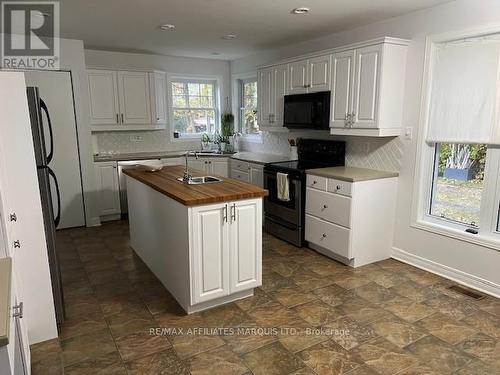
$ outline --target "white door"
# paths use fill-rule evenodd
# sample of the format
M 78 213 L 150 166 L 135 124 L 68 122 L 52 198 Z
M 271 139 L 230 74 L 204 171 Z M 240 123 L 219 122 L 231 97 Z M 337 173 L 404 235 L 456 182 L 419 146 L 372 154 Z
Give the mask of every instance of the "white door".
M 253 185 L 258 186 L 262 188 L 264 187 L 264 184 L 263 171 L 262 167 L 256 167 L 252 165 L 249 169 L 249 182 Z
M 98 189 L 98 197 L 100 205 L 100 216 L 116 214 L 120 214 L 121 212 L 120 204 L 119 185 L 117 163 L 115 162 L 99 162 L 95 164 Z
M 230 276 L 230 292 L 232 293 L 253 288 L 261 285 L 262 279 L 261 269 L 262 249 L 261 224 L 262 216 L 261 209 L 262 211 L 261 201 L 255 200 L 250 201 L 241 201 L 230 204 L 230 218 L 231 222 L 229 238 L 230 238 L 230 255 L 231 259 Z
M 332 105 L 331 114 L 331 127 L 345 127 L 347 124 L 347 115 L 351 112 L 352 104 L 352 92 L 354 76 L 354 71 L 355 51 L 348 51 L 334 54 L 332 58 L 332 96 L 331 101 Z
M 356 50 L 356 63 L 354 85 L 353 105 L 354 121 L 353 127 L 364 128 L 369 128 L 376 127 L 377 106 L 379 78 L 380 62 L 382 48 L 381 44 Z
M 295 62 L 289 64 L 289 87 L 288 94 L 294 94 L 303 93 L 307 92 L 308 80 L 307 72 L 308 62 L 307 60 L 303 60 Z
M 40 98 L 46 103 L 51 120 L 54 143 L 54 151 L 53 158 L 49 165 L 56 175 L 60 191 L 61 207 L 61 218 L 57 229 L 85 226 L 85 220 L 82 185 L 79 152 L 71 76 L 70 72 L 57 71 L 34 71 L 25 73 L 26 85 L 39 87 Z M 52 185 L 52 199 L 56 200 L 55 185 Z M 48 123 L 45 113 L 42 111 L 42 120 L 44 124 Z M 45 134 L 47 137 L 48 127 Z
M 284 97 L 287 93 L 287 78 L 288 70 L 287 65 L 279 65 L 272 68 L 272 91 L 273 111 L 271 121 L 272 119 L 272 126 L 283 126 L 284 112 Z
M 223 158 L 223 159 L 216 158 L 212 158 L 210 161 L 210 173 L 216 175 L 224 177 L 228 177 L 228 163 L 227 159 Z
M 195 207 L 192 212 L 192 274 L 192 303 L 198 303 L 229 295 L 229 254 L 228 237 L 227 206 L 225 203 L 215 205 Z
M 116 72 L 107 70 L 87 70 L 88 80 L 91 123 L 92 125 L 119 124 L 119 104 Z
M 258 111 L 259 125 L 262 126 L 269 126 L 270 124 L 273 109 L 272 102 L 272 85 L 273 79 L 272 68 L 266 68 L 258 71 L 258 95 L 259 107 Z
M 331 55 L 326 55 L 309 59 L 309 73 L 308 92 L 313 92 L 326 91 L 330 90 L 330 85 L 331 81 L 330 77 L 331 65 Z
M 120 117 L 122 124 L 151 124 L 150 88 L 149 83 L 148 73 L 144 72 L 118 71 L 117 75 L 118 79 L 118 88 L 120 104 Z
M 150 78 L 151 91 L 152 95 L 150 99 L 151 101 L 151 105 L 153 108 L 152 113 L 152 117 L 153 123 L 160 124 L 166 124 L 167 119 L 166 110 L 167 105 L 166 102 L 166 80 L 165 73 L 161 72 L 154 72 L 150 74 Z

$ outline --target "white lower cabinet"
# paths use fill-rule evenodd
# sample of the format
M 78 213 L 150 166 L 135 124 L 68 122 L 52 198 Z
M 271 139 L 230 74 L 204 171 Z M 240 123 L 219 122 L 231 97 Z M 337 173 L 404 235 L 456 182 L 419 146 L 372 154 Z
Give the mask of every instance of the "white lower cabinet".
M 188 167 L 195 170 L 202 171 L 212 176 L 212 174 L 224 177 L 229 177 L 228 169 L 229 169 L 228 159 L 224 157 L 203 157 L 197 158 L 193 157 L 189 157 L 188 162 Z
M 95 163 L 96 178 L 99 203 L 100 215 L 101 216 L 113 215 L 121 213 L 120 198 L 119 182 L 117 162 L 99 162 Z
M 264 187 L 263 167 L 261 164 L 253 163 L 242 161 L 235 159 L 231 159 L 230 166 L 230 177 L 232 178 L 258 186 L 262 188 Z
M 248 290 L 261 285 L 261 256 L 262 236 L 261 231 L 262 203 L 261 199 L 230 202 L 192 208 L 191 220 L 192 245 L 190 250 L 192 262 L 192 274 L 191 281 L 192 285 L 191 300 L 195 304 L 227 296 L 233 293 Z
M 351 182 L 307 174 L 306 201 L 305 238 L 311 248 L 353 267 L 357 267 L 374 262 L 389 258 L 391 254 L 393 229 L 397 188 L 397 178 L 394 177 L 363 181 Z

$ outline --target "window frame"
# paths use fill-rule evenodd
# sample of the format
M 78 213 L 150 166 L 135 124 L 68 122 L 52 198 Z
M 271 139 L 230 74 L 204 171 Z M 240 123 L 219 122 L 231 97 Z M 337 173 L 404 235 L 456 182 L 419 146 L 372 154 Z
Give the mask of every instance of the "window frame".
M 183 75 L 168 75 L 167 78 L 168 110 L 168 116 L 170 124 L 170 140 L 173 142 L 192 141 L 201 139 L 203 133 L 192 134 L 188 133 L 180 133 L 179 139 L 174 137 L 174 133 L 176 130 L 174 126 L 174 110 L 184 110 L 188 109 L 195 110 L 214 110 L 215 122 L 215 131 L 220 131 L 220 102 L 222 77 L 218 76 Z M 175 107 L 173 104 L 173 96 L 172 83 L 176 82 L 189 83 L 211 83 L 214 85 L 213 94 L 214 107 L 204 108 Z
M 459 39 L 474 38 L 490 34 L 500 33 L 500 26 L 472 29 L 435 35 L 426 38 L 426 44 L 421 103 L 419 119 L 419 133 L 417 147 L 414 181 L 414 191 L 412 195 L 411 214 L 411 221 L 410 226 L 417 229 L 423 230 L 500 251 L 500 190 L 500 147 L 488 146 L 485 170 L 483 191 L 481 199 L 480 220 L 478 234 L 472 234 L 464 231 L 471 226 L 448 221 L 430 214 L 435 169 L 434 165 L 436 161 L 436 144 L 430 144 L 426 142 L 432 82 L 433 65 L 437 45 Z

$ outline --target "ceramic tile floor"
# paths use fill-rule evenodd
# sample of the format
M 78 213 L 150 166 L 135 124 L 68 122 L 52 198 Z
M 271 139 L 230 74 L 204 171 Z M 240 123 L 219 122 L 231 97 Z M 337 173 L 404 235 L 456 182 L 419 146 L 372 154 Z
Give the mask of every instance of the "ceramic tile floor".
M 307 249 L 298 249 L 269 235 L 264 235 L 263 286 L 257 289 L 254 296 L 219 308 L 187 316 L 155 277 L 129 247 L 128 224 L 123 221 L 106 224 L 99 228 L 67 230 L 58 233 L 59 251 L 67 310 L 67 321 L 61 326 L 59 339 L 35 345 L 32 349 L 32 374 L 263 374 L 350 374 L 500 374 L 500 300 L 490 297 L 476 300 L 448 289 L 452 282 L 394 260 L 388 260 L 356 269 L 347 267 Z M 150 335 L 150 328 L 177 328 L 168 335 Z M 192 333 L 199 327 L 218 329 L 216 335 L 213 331 Z

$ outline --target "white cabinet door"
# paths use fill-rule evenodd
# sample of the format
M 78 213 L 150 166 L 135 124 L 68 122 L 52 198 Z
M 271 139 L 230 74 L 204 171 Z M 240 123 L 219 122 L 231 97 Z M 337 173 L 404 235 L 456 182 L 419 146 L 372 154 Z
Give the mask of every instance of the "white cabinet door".
M 287 93 L 287 76 L 288 72 L 287 65 L 279 65 L 272 68 L 272 106 L 271 126 L 283 126 L 284 108 L 284 97 Z
M 121 214 L 120 202 L 119 185 L 117 163 L 115 162 L 100 162 L 95 164 L 98 188 L 98 192 L 100 207 L 100 215 L 102 216 L 116 214 Z
M 308 64 L 308 60 L 303 60 L 295 62 L 289 64 L 289 91 L 288 89 L 289 94 L 294 94 L 303 93 L 307 92 L 308 79 L 307 72 Z
M 248 183 L 250 180 L 249 173 L 247 172 L 243 172 L 240 170 L 232 169 L 231 172 L 231 178 L 244 182 Z
M 156 124 L 166 124 L 167 120 L 166 83 L 166 74 L 163 72 L 155 72 L 150 73 L 151 99 L 150 97 L 152 112 L 152 122 Z
M 91 124 L 95 125 L 112 124 L 119 124 L 119 103 L 117 85 L 117 75 L 115 71 L 101 70 L 87 70 L 88 80 Z
M 230 292 L 232 293 L 253 288 L 261 285 L 262 277 L 261 273 L 262 243 L 261 229 L 262 223 L 261 202 L 255 200 L 237 202 L 230 204 L 231 223 L 229 236 L 231 245 L 230 288 Z
M 208 164 L 208 160 L 204 158 L 199 158 L 197 159 L 191 156 L 188 160 L 188 168 L 200 172 L 209 173 L 208 168 L 209 170 Z
M 264 187 L 264 183 L 263 170 L 262 166 L 251 164 L 249 168 L 249 182 L 253 185 L 258 186 L 262 188 Z
M 351 112 L 352 102 L 352 91 L 354 76 L 354 71 L 355 51 L 348 51 L 334 54 L 332 60 L 332 96 L 331 101 L 332 105 L 331 114 L 331 127 L 345 127 L 346 125 L 347 115 Z
M 195 207 L 192 213 L 192 291 L 192 303 L 198 303 L 229 295 L 229 248 L 228 229 L 229 225 L 225 218 L 227 218 L 227 205 L 225 203 L 215 205 Z
M 331 62 L 331 55 L 326 55 L 309 59 L 308 73 L 309 77 L 308 84 L 308 92 L 328 91 L 330 88 L 331 78 L 330 80 Z
M 213 158 L 209 161 L 210 169 L 210 174 L 212 174 L 224 177 L 228 177 L 229 173 L 228 172 L 229 167 L 228 164 L 228 160 L 224 158 Z
M 259 126 L 270 126 L 271 117 L 273 112 L 272 97 L 272 91 L 273 75 L 272 68 L 266 68 L 258 71 L 258 96 L 259 106 L 258 110 Z
M 354 123 L 351 127 L 367 128 L 376 127 L 377 105 L 378 93 L 379 70 L 382 45 L 376 45 L 356 50 L 356 61 L 354 85 L 353 104 Z
M 144 72 L 119 71 L 117 75 L 118 79 L 118 86 L 120 105 L 120 117 L 122 124 L 151 124 L 150 87 L 148 73 Z

